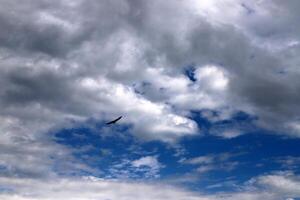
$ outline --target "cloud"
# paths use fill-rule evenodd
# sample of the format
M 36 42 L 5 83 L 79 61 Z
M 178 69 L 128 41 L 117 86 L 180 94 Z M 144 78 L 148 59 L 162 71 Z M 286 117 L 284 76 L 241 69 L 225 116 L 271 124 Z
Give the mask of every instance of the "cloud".
M 241 199 L 254 200 L 258 200 L 262 198 L 269 200 L 278 200 L 282 199 L 295 198 L 300 197 L 297 177 L 285 173 L 280 175 L 275 175 L 277 174 L 256 177 L 255 180 L 251 180 L 247 185 L 243 187 L 237 192 L 231 192 L 214 195 L 207 195 L 199 193 L 194 193 L 178 187 L 154 183 L 142 183 L 114 181 L 105 180 L 93 177 L 69 178 L 46 180 L 33 179 L 5 178 L 0 178 L 1 185 L 5 184 L 6 192 L 2 193 L 0 197 L 10 200 L 13 199 L 23 200 L 48 199 L 94 199 L 132 199 L 140 199 L 144 200 L 153 199 L 157 200 L 164 199 L 174 199 L 179 200 L 183 199 L 200 200 L 227 200 L 231 199 L 236 200 Z M 36 188 L 35 191 L 31 190 L 32 187 Z M 14 191 L 14 194 L 13 194 L 9 191 Z
M 239 164 L 239 162 L 235 161 L 232 160 L 233 157 L 238 156 L 233 154 L 227 153 L 223 153 L 221 154 L 211 154 L 192 158 L 184 159 L 180 160 L 180 162 L 184 164 L 195 165 L 197 166 L 196 172 L 201 173 L 201 174 L 206 172 L 213 171 L 221 170 L 230 171 L 235 169 Z
M 162 169 L 163 165 L 159 163 L 159 162 L 155 156 L 144 156 L 146 157 L 142 157 L 139 159 L 132 161 L 132 166 L 138 169 L 143 171 L 146 170 L 146 177 L 159 177 L 159 172 L 161 167 Z
M 299 185 L 299 181 L 296 177 L 295 179 L 292 174 L 284 175 L 276 174 L 274 175 L 268 175 L 260 177 L 257 180 L 258 183 L 265 186 L 269 188 L 271 188 L 271 190 L 277 191 L 280 193 L 288 195 L 295 197 L 299 197 L 300 195 Z
M 111 179 L 116 179 L 114 178 L 126 180 L 131 179 L 137 179 L 141 180 L 148 179 L 155 179 L 160 178 L 160 172 L 161 168 L 166 167 L 158 161 L 157 156 L 145 156 L 137 159 L 132 159 L 124 158 L 115 162 L 112 166 L 109 167 L 109 173 L 104 177 Z
M 251 24 L 243 25 L 247 15 L 241 1 L 227 1 L 218 5 L 214 0 L 210 3 L 199 3 L 195 1 L 170 3 L 169 1 L 150 4 L 145 1 L 138 3 L 120 0 L 117 4 L 109 2 L 96 3 L 92 1 L 85 3 L 77 1 L 71 4 L 67 2 L 33 2 L 25 6 L 12 1 L 3 5 L 1 11 L 1 25 L 6 28 L 1 33 L 1 52 L 5 55 L 1 59 L 1 84 L 3 88 L 1 94 L 1 105 L 7 109 L 1 112 L 2 117 L 12 116 L 23 122 L 27 120 L 30 125 L 40 119 L 46 130 L 55 125 L 66 123 L 66 119 L 83 120 L 92 117 L 105 118 L 103 112 L 111 116 L 123 113 L 128 115 L 127 122 L 134 125 L 133 131 L 136 136 L 145 139 L 156 139 L 169 142 L 186 135 L 195 135 L 198 131 L 195 123 L 187 117 L 190 110 L 212 109 L 227 113 L 233 113 L 240 110 L 259 117 L 259 125 L 272 129 L 292 130 L 284 133 L 297 136 L 297 106 L 298 98 L 295 94 L 297 83 L 296 76 L 289 72 L 284 75 L 276 74 L 284 62 L 283 58 L 263 47 L 252 42 L 256 34 L 251 33 Z M 195 74 L 196 82 L 191 81 L 182 72 L 184 67 L 191 64 L 196 66 Z M 257 10 L 256 4 L 252 3 L 247 6 Z M 170 25 L 176 22 L 181 24 L 180 28 Z M 258 12 L 267 11 L 264 6 Z M 224 134 L 230 137 L 238 134 Z M 255 17 L 267 17 L 259 14 Z M 26 19 L 22 18 L 23 15 L 28 15 Z M 271 4 L 276 7 L 278 2 Z M 295 70 L 291 65 L 289 68 Z M 101 19 L 101 24 L 97 19 Z
M 228 139 L 232 138 L 242 135 L 241 131 L 233 129 L 234 130 L 225 130 L 225 131 L 221 133 L 220 133 L 215 134 L 225 138 L 230 138 Z
M 145 156 L 147 157 L 143 157 L 139 159 L 133 161 L 132 164 L 134 167 L 138 167 L 147 166 L 153 168 L 159 168 L 159 163 L 156 157 L 152 156 Z
M 52 135 L 58 130 L 69 127 L 73 127 L 90 119 L 95 119 L 100 122 L 123 114 L 124 118 L 119 124 L 130 127 L 130 133 L 143 141 L 157 140 L 173 144 L 183 137 L 201 135 L 201 130 L 191 116 L 190 110 L 206 110 L 218 112 L 221 118 L 203 115 L 207 120 L 215 122 L 232 118 L 234 114 L 241 111 L 258 118 L 254 121 L 258 127 L 269 129 L 277 134 L 299 137 L 300 88 L 299 71 L 299 24 L 298 2 L 264 1 L 247 2 L 243 0 L 209 1 L 147 1 L 126 0 L 110 1 L 77 0 L 73 1 L 38 1 L 29 0 L 25 5 L 16 0 L 2 2 L 0 10 L 0 106 L 0 120 L 1 140 L 0 153 L 1 177 L 22 177 L 30 182 L 33 177 L 44 177 L 81 171 L 100 173 L 81 163 L 72 164 L 77 161 L 72 154 L 72 150 L 55 142 Z M 200 171 L 215 170 L 215 163 L 220 161 L 220 157 L 211 157 L 212 162 L 207 158 L 196 158 L 188 162 L 198 163 Z M 254 194 L 250 193 L 234 194 L 234 198 L 247 199 L 275 199 L 273 193 Z M 248 131 L 240 127 L 229 127 L 222 133 L 210 133 L 228 138 L 236 137 Z M 137 169 L 144 165 L 150 167 L 156 166 L 154 158 L 146 157 L 133 161 Z M 271 187 L 280 187 L 269 182 L 277 177 L 266 178 L 260 182 Z M 190 65 L 194 70 L 192 80 L 183 73 Z M 217 164 L 218 168 L 230 169 L 235 167 L 234 163 L 224 167 Z M 295 181 L 278 180 L 293 186 Z M 124 166 L 131 165 L 133 160 L 126 160 Z M 182 198 L 191 195 L 184 192 L 179 194 Z M 191 199 L 199 198 L 192 194 Z
M 179 188 L 157 184 L 132 183 L 128 182 L 109 181 L 95 178 L 93 177 L 86 177 L 88 178 L 72 179 L 62 179 L 47 181 L 43 181 L 28 179 L 9 179 L 1 178 L 0 182 L 5 182 L 11 189 L 15 189 L 15 195 L 3 194 L 0 197 L 10 200 L 15 198 L 20 199 L 28 199 L 32 200 L 37 199 L 83 199 L 112 199 L 110 200 L 119 199 L 144 199 L 142 200 L 151 199 L 179 199 L 204 200 L 209 198 L 200 197 L 196 194 Z M 28 189 L 35 186 L 36 190 L 29 193 L 27 193 Z
M 296 78 L 299 74 L 297 67 L 298 60 L 292 52 L 297 52 L 299 37 L 297 28 L 292 31 L 286 26 L 292 23 L 297 24 L 296 20 L 300 16 L 295 12 L 294 8 L 298 3 L 295 1 L 284 3 L 277 1 L 257 1 L 249 2 L 237 0 L 227 0 L 221 3 L 214 1 L 207 3 L 200 3 L 196 4 L 195 9 L 199 10 L 199 15 L 204 15 L 218 27 L 233 26 L 240 33 L 244 34 L 249 42 L 245 42 L 238 34 L 227 37 L 230 38 L 236 37 L 234 41 L 242 43 L 239 46 L 233 47 L 234 42 L 227 43 L 225 46 L 232 47 L 230 52 L 224 53 L 220 61 L 230 75 L 229 90 L 229 95 L 234 98 L 235 106 L 242 108 L 246 111 L 259 117 L 258 125 L 275 131 L 280 130 L 290 135 L 297 137 L 299 133 L 297 129 L 298 120 L 297 115 L 298 110 L 296 104 L 299 99 L 297 92 L 299 83 Z M 274 20 L 277 16 L 281 20 Z
M 286 169 L 290 169 L 292 170 L 297 168 L 298 165 L 299 167 L 300 162 L 300 158 L 298 157 L 290 156 L 286 156 L 284 157 L 280 157 L 276 159 L 275 158 L 275 162 L 276 162 L 282 165 L 282 167 Z
M 201 157 L 192 158 L 184 161 L 184 163 L 193 164 L 208 164 L 213 162 L 214 161 L 214 157 L 212 156 L 199 156 Z

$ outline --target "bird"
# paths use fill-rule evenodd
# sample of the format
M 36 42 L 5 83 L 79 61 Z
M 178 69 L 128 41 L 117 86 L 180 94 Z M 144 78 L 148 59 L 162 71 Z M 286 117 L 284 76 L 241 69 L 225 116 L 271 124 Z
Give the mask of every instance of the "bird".
M 106 123 L 106 125 L 114 124 L 122 118 L 122 116 L 119 117 L 113 120 Z

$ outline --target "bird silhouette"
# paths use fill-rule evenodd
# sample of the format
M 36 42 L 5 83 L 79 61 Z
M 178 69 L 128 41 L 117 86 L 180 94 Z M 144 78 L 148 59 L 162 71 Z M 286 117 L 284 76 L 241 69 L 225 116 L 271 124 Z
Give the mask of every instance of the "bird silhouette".
M 122 118 L 122 116 L 119 117 L 113 120 L 106 123 L 106 125 L 114 124 Z

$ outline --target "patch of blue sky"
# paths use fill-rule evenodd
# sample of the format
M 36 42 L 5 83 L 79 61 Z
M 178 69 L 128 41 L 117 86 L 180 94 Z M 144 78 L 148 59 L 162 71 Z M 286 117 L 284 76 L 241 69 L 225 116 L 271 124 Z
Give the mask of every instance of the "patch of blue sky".
M 200 134 L 197 136 L 182 138 L 177 144 L 168 144 L 157 141 L 146 142 L 138 139 L 130 134 L 130 126 L 123 126 L 117 125 L 108 127 L 104 127 L 103 122 L 98 124 L 88 125 L 70 129 L 65 129 L 58 132 L 55 137 L 57 142 L 70 147 L 73 151 L 73 155 L 79 160 L 90 167 L 98 170 L 102 172 L 102 178 L 155 179 L 163 180 L 181 184 L 194 190 L 206 190 L 206 192 L 214 192 L 239 189 L 237 188 L 248 180 L 259 175 L 268 174 L 277 171 L 292 170 L 296 175 L 300 173 L 299 161 L 300 153 L 298 150 L 300 143 L 300 139 L 285 138 L 272 134 L 260 129 L 252 129 L 248 133 L 234 138 L 228 139 L 208 134 Z M 146 156 L 154 156 L 161 165 L 159 169 L 152 169 L 147 166 L 137 168 L 132 165 L 132 162 Z M 256 119 L 243 113 L 239 113 L 231 119 L 220 123 L 234 126 L 239 123 L 251 123 Z M 193 118 L 201 128 L 201 131 L 209 131 L 210 128 L 215 125 L 201 117 L 201 113 L 194 112 Z M 184 161 L 186 160 L 196 158 L 202 156 L 208 156 L 212 157 L 212 161 L 205 163 L 191 164 Z M 229 155 L 224 158 L 219 158 L 223 155 Z
M 6 186 L 1 186 L 0 184 L 0 193 L 13 193 L 14 191 L 14 189 Z
M 190 65 L 184 68 L 184 73 L 191 81 L 195 82 L 196 80 L 195 75 L 195 71 L 196 69 L 194 65 Z

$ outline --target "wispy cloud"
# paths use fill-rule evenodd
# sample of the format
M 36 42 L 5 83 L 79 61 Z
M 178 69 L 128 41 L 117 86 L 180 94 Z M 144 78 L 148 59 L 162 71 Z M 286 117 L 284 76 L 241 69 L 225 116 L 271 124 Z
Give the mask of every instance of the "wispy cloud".
M 105 177 L 110 178 L 116 178 L 127 179 L 131 178 L 136 179 L 152 179 L 159 178 L 160 176 L 160 169 L 164 167 L 164 165 L 159 162 L 157 158 L 157 156 L 144 156 L 146 157 L 141 157 L 135 160 L 131 160 L 127 158 L 126 158 L 116 162 L 118 163 L 112 165 L 109 170 L 110 174 Z
M 239 161 L 233 161 L 232 158 L 239 155 L 227 153 L 223 153 L 221 154 L 210 154 L 203 156 L 180 160 L 181 163 L 185 164 L 196 165 L 197 167 L 196 171 L 200 173 L 204 173 L 210 171 L 217 170 L 221 170 L 230 171 L 234 169 L 239 165 Z

